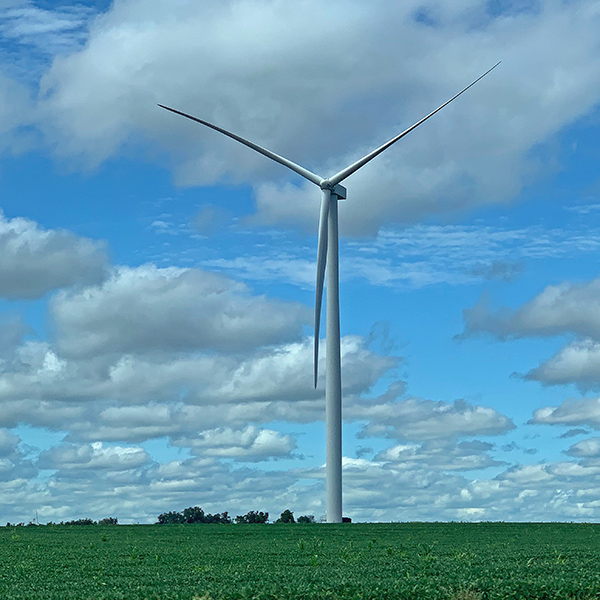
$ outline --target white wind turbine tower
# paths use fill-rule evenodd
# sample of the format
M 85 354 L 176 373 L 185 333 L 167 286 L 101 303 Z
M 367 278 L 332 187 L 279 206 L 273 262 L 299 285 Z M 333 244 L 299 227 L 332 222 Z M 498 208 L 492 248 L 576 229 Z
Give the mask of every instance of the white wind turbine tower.
M 346 189 L 340 183 L 385 150 L 423 123 L 475 84 L 496 67 L 499 62 L 457 94 L 413 125 L 370 153 L 331 177 L 324 178 L 267 149 L 215 125 L 175 109 L 159 104 L 160 107 L 213 129 L 235 140 L 290 169 L 321 188 L 322 194 L 318 233 L 315 315 L 314 320 L 315 331 L 314 344 L 314 385 L 317 386 L 320 317 L 325 274 L 327 263 L 326 336 L 326 477 L 327 501 L 327 523 L 342 523 L 342 458 L 341 373 L 339 295 L 338 200 L 346 199 Z

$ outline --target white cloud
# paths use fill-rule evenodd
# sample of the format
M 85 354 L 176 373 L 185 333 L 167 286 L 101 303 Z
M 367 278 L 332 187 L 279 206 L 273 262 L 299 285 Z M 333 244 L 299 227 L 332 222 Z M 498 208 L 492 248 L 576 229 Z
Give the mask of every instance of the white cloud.
M 85 238 L 81 238 L 67 231 L 61 230 L 44 230 L 31 220 L 20 218 L 8 219 L 0 214 L 0 297 L 11 300 L 37 298 L 55 289 L 75 284 L 95 283 L 102 280 L 106 274 L 107 260 L 104 244 Z
M 381 452 L 375 456 L 375 460 L 389 462 L 396 468 L 404 467 L 411 468 L 419 467 L 445 471 L 460 471 L 479 470 L 506 464 L 491 457 L 489 453 L 494 448 L 493 444 L 476 440 L 457 442 L 453 440 L 432 440 L 420 444 L 412 443 L 396 445 Z
M 340 218 L 347 233 L 366 233 L 392 221 L 409 221 L 426 215 L 511 199 L 538 168 L 530 150 L 594 109 L 600 98 L 600 50 L 597 43 L 599 13 L 594 0 L 543 4 L 538 13 L 526 11 L 496 18 L 487 14 L 484 0 L 456 3 L 438 12 L 434 28 L 415 18 L 422 5 L 415 2 L 363 4 L 355 0 L 305 0 L 299 3 L 265 3 L 249 0 L 216 5 L 205 2 L 165 5 L 155 0 L 129 0 L 117 3 L 93 23 L 84 49 L 57 59 L 42 80 L 41 116 L 47 137 L 60 155 L 95 165 L 143 138 L 163 147 L 171 154 L 178 180 L 186 185 L 229 180 L 254 183 L 259 222 L 315 226 L 318 189 L 303 187 L 293 194 L 294 202 L 274 201 L 289 192 L 282 168 L 223 137 L 159 110 L 155 102 L 167 103 L 227 127 L 326 175 L 344 166 L 416 120 L 502 58 L 503 64 L 453 105 L 349 180 L 350 194 Z
M 412 440 L 416 441 L 463 437 L 478 435 L 499 435 L 516 428 L 512 420 L 490 407 L 474 406 L 462 400 L 457 400 L 452 403 L 415 398 L 393 401 L 388 397 L 384 396 L 375 400 L 358 400 L 345 411 L 345 416 L 354 420 L 364 420 L 368 422 L 359 434 L 359 437 L 381 437 L 400 440 Z
M 459 520 L 552 521 L 568 520 L 587 521 L 598 517 L 597 493 L 600 482 L 600 470 L 596 467 L 588 467 L 572 462 L 512 466 L 493 479 L 474 479 L 421 466 L 351 459 L 344 462 L 345 510 L 365 520 L 391 520 L 400 521 L 428 520 L 432 521 Z M 313 472 L 315 478 L 322 474 Z
M 600 457 L 600 438 L 596 437 L 583 439 L 571 446 L 565 453 L 573 457 L 586 458 L 596 458 Z
M 234 458 L 242 462 L 257 462 L 275 458 L 291 458 L 291 453 L 297 446 L 295 439 L 289 435 L 283 435 L 274 430 L 258 428 L 254 426 L 248 426 L 241 430 L 235 430 L 229 427 L 225 427 L 199 432 L 198 436 L 192 437 L 180 438 L 173 441 L 173 445 L 190 448 L 193 454 L 204 457 Z
M 37 475 L 37 469 L 27 457 L 27 449 L 19 448 L 22 441 L 20 437 L 5 429 L 0 429 L 0 485 L 15 480 L 29 480 Z
M 500 475 L 497 479 L 508 481 L 515 484 L 530 486 L 535 488 L 539 486 L 552 485 L 554 479 L 551 474 L 549 465 L 541 464 L 528 465 L 512 467 Z
M 466 333 L 488 332 L 500 337 L 513 336 L 543 336 L 570 333 L 595 339 L 600 339 L 600 278 L 585 283 L 577 284 L 567 282 L 546 287 L 541 293 L 515 311 L 504 309 L 494 312 L 490 309 L 488 298 L 483 296 L 473 308 L 464 310 L 465 329 Z
M 52 299 L 51 312 L 57 328 L 61 352 L 70 356 L 96 356 L 106 353 L 142 353 L 150 351 L 188 351 L 198 349 L 210 349 L 234 351 L 246 350 L 299 337 L 303 325 L 310 321 L 310 309 L 298 303 L 278 301 L 261 296 L 252 296 L 244 285 L 209 272 L 194 269 L 158 268 L 152 264 L 136 268 L 120 267 L 101 285 L 71 292 L 62 292 Z
M 574 383 L 582 389 L 597 389 L 600 385 L 600 277 L 588 282 L 580 283 L 565 282 L 547 287 L 531 300 L 514 310 L 506 308 L 492 310 L 489 296 L 484 294 L 472 308 L 463 310 L 465 327 L 461 339 L 482 332 L 489 333 L 499 338 L 547 336 L 570 334 L 579 338 L 568 343 L 552 356 L 523 375 L 526 379 L 538 381 L 546 385 L 556 385 Z
M 27 326 L 19 315 L 15 314 L 5 314 L 0 317 L 0 366 L 3 361 L 12 356 L 16 347 L 20 346 L 26 333 L 31 333 L 31 328 Z
M 529 423 L 536 424 L 543 424 L 573 426 L 577 425 L 590 427 L 594 429 L 600 429 L 600 398 L 569 398 L 562 403 L 557 407 L 545 407 L 535 410 Z
M 524 378 L 539 381 L 544 384 L 550 385 L 574 383 L 585 389 L 596 389 L 600 384 L 600 343 L 588 339 L 572 342 L 561 349 L 553 356 L 528 372 Z
M 18 436 L 5 429 L 0 429 L 0 458 L 4 458 L 9 457 L 13 455 L 18 454 L 18 445 L 21 440 Z
M 258 425 L 272 421 L 307 423 L 324 420 L 323 368 L 319 388 L 315 390 L 312 384 L 312 340 L 306 340 L 255 350 L 242 355 L 220 355 L 197 353 L 165 353 L 143 356 L 138 353 L 94 358 L 78 357 L 62 358 L 47 342 L 27 341 L 0 364 L 0 424 L 11 428 L 21 422 L 66 432 L 70 441 L 94 441 L 99 440 L 136 442 L 163 436 L 175 438 L 222 427 L 243 428 L 249 424 Z M 380 377 L 398 364 L 397 358 L 378 355 L 368 350 L 364 339 L 354 336 L 342 338 L 342 359 L 345 367 L 344 394 L 348 400 L 369 390 Z
M 148 466 L 152 461 L 147 452 L 141 448 L 137 447 L 105 446 L 101 441 L 90 444 L 65 444 L 53 447 L 40 453 L 37 463 L 38 468 L 44 469 L 58 470 L 62 473 L 85 470 L 89 473 L 100 471 L 125 471 Z

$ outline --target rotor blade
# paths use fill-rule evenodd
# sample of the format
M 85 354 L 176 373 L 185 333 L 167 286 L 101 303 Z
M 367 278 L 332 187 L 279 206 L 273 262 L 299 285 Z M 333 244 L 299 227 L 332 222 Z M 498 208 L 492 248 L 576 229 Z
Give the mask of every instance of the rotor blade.
M 196 122 L 202 124 L 227 136 L 237 141 L 288 168 L 315 184 L 320 186 L 324 179 L 308 170 L 277 154 L 237 135 L 224 129 L 205 121 L 175 109 L 159 104 L 158 106 L 176 114 L 180 115 Z
M 450 103 L 474 85 L 499 65 L 501 61 L 499 62 L 470 84 L 458 93 L 436 109 L 407 129 L 364 157 L 341 171 L 329 179 L 332 185 L 336 185 L 362 167 L 389 147 L 423 123 Z
M 317 387 L 319 339 L 320 323 L 326 263 L 328 240 L 328 218 L 331 194 L 330 190 L 326 189 L 323 192 L 319 221 L 318 239 L 317 262 L 315 313 L 314 361 L 314 386 Z

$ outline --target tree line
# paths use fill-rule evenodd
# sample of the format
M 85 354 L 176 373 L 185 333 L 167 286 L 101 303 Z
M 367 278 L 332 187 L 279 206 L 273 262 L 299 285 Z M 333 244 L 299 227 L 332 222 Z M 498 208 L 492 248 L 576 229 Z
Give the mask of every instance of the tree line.
M 84 518 L 68 521 L 62 521 L 58 523 L 51 521 L 45 524 L 46 526 L 63 525 L 75 526 L 86 525 L 118 525 L 118 519 L 113 517 L 109 517 L 96 521 L 89 518 Z M 27 525 L 23 522 L 12 524 L 9 522 L 6 523 L 6 527 L 17 526 L 17 527 L 28 526 L 39 526 L 44 525 L 31 520 Z
M 230 524 L 234 522 L 237 524 L 244 524 L 267 523 L 269 518 L 269 513 L 260 511 L 250 511 L 244 515 L 237 515 L 233 520 L 229 515 L 227 511 L 215 514 L 205 513 L 202 508 L 196 506 L 187 508 L 180 512 L 172 511 L 160 514 L 158 517 L 158 524 L 190 524 L 194 523 L 207 524 L 217 523 L 224 524 Z M 314 523 L 315 519 L 313 515 L 304 515 L 295 519 L 292 511 L 286 509 L 274 523 Z
M 227 511 L 213 514 L 204 512 L 202 508 L 195 506 L 186 508 L 181 512 L 172 511 L 160 514 L 156 524 L 192 524 L 196 523 L 203 524 L 263 524 L 268 522 L 270 513 L 259 511 L 250 511 L 243 515 L 237 515 L 233 520 Z M 75 526 L 90 525 L 118 525 L 117 518 L 109 517 L 96 521 L 88 518 L 84 518 L 56 523 L 50 520 L 46 526 L 63 525 Z M 293 512 L 286 508 L 274 523 L 315 523 L 315 517 L 311 515 L 303 515 L 295 519 Z M 7 522 L 6 526 L 25 526 L 23 522 L 14 524 Z M 36 526 L 41 524 L 31 520 L 26 526 Z

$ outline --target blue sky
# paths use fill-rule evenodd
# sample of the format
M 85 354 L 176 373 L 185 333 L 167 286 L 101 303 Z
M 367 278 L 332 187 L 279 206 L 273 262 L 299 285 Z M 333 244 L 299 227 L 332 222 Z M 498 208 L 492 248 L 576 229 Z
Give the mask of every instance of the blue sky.
M 312 388 L 312 328 L 319 190 L 231 140 L 157 108 L 158 101 L 229 128 L 323 175 L 333 174 L 404 129 L 502 59 L 495 71 L 413 133 L 344 182 L 349 196 L 340 206 L 344 414 L 344 513 L 356 520 L 543 520 L 598 521 L 600 484 L 600 341 L 598 253 L 600 249 L 600 42 L 600 2 L 593 0 L 530 2 L 402 2 L 235 0 L 223 3 L 145 0 L 78 2 L 0 1 L 0 387 L 0 522 L 30 521 L 37 511 L 40 521 L 117 516 L 120 522 L 154 522 L 159 513 L 198 504 L 208 512 L 262 510 L 324 516 L 324 364 L 317 391 Z

